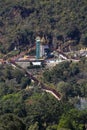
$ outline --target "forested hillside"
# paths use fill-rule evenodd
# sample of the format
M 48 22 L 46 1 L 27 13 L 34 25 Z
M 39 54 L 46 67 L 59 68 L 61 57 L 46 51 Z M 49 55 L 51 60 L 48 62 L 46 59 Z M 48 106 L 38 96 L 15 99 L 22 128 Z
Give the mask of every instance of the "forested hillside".
M 75 45 L 78 43 L 81 45 L 87 45 L 86 41 L 87 39 L 87 14 L 87 1 L 85 0 L 60 0 L 53 0 L 55 1 L 47 0 L 36 0 L 38 1 L 30 0 L 0 0 L 0 52 L 5 53 L 6 53 L 11 50 L 16 46 L 20 48 L 26 45 L 26 47 L 34 43 L 35 36 L 39 31 L 41 35 L 41 32 L 48 36 L 50 42 L 52 42 L 52 38 L 55 37 L 59 40 L 67 41 L 67 39 L 69 39 L 74 40 L 76 44 Z
M 35 38 L 37 35 L 45 37 L 48 43 L 52 45 L 52 47 L 63 46 L 70 44 L 73 49 L 78 49 L 87 47 L 87 0 L 0 0 L 0 59 L 3 55 L 3 61 L 1 58 L 0 67 L 0 130 L 86 130 L 87 124 L 87 57 L 81 56 L 78 61 L 73 59 L 69 60 L 63 61 L 52 68 L 47 66 L 43 68 L 40 66 L 40 73 L 37 69 L 37 66 L 32 68 L 31 75 L 29 74 L 32 66 L 27 67 L 27 69 L 24 69 L 18 65 L 16 67 L 15 64 L 18 64 L 14 62 L 15 57 L 13 57 L 21 52 L 24 54 L 26 54 L 22 51 L 27 50 L 35 43 Z M 55 93 L 46 93 L 45 90 L 41 85 L 46 85 L 46 87 L 57 92 L 61 95 L 61 100 L 57 100 L 53 94 Z M 36 82 L 32 81 L 32 77 L 36 79 Z M 35 71 L 35 75 L 32 74 L 33 71 Z M 28 53 L 35 53 L 33 51 Z M 17 51 L 11 51 L 15 49 Z M 40 81 L 37 84 L 37 80 Z
M 43 82 L 51 88 L 52 87 L 61 94 L 62 97 L 60 101 L 59 101 L 52 95 L 43 91 L 42 90 L 39 85 L 31 81 L 29 77 L 21 70 L 17 68 L 14 68 L 10 65 L 0 65 L 0 130 L 86 130 L 85 126 L 87 123 L 87 61 L 86 59 L 82 59 L 79 63 L 67 62 L 60 63 L 60 64 L 55 66 L 52 70 L 46 70 L 43 74 L 42 78 Z

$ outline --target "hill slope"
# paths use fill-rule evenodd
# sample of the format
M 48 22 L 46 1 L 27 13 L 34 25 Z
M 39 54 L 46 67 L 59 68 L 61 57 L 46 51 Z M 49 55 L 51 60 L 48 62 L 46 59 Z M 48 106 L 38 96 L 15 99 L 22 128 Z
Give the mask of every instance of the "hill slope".
M 61 39 L 60 36 L 62 36 L 64 41 L 65 39 L 66 41 L 67 37 L 70 39 L 76 40 L 76 43 L 80 43 L 83 45 L 87 45 L 86 43 L 87 35 L 86 30 L 87 32 L 87 1 L 85 0 L 82 1 L 78 0 L 72 0 L 74 1 L 66 0 L 53 0 L 55 1 L 47 0 L 36 0 L 38 1 L 30 0 L 14 0 L 16 1 L 8 0 L 0 0 L 0 42 L 1 46 L 0 47 L 0 51 L 3 53 L 5 53 L 15 48 L 13 47 L 16 46 L 23 46 L 28 45 L 34 43 L 34 39 L 37 32 L 42 32 L 49 37 L 50 40 L 53 36 L 57 37 L 57 41 L 58 39 L 60 40 Z

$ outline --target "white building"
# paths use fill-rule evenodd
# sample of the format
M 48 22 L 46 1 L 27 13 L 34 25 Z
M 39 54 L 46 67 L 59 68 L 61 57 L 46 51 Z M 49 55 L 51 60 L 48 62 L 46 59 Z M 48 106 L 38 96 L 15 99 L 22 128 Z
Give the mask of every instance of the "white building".
M 45 54 L 45 50 L 50 48 L 48 46 L 46 43 L 46 45 L 40 44 L 40 57 L 43 57 Z
M 43 36 L 40 40 L 40 57 L 43 57 L 44 56 L 46 51 L 44 50 L 49 49 L 48 42 L 47 44 L 47 39 Z

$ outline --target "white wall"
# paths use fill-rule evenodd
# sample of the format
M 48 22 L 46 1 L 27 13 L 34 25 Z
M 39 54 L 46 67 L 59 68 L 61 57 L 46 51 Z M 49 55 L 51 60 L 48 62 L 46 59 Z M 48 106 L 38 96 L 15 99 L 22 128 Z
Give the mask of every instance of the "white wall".
M 41 43 L 40 48 L 40 57 L 43 57 L 45 54 L 45 49 L 50 47 L 47 46 L 49 45 L 42 45 Z

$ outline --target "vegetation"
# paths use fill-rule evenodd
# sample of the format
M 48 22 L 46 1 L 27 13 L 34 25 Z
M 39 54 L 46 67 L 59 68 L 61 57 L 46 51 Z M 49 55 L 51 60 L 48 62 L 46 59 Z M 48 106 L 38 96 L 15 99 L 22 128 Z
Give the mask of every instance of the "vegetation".
M 19 130 L 25 130 L 25 125 L 20 118 L 19 118 L 12 114 L 6 114 L 0 117 L 0 130 L 16 130 L 14 129 Z
M 79 96 L 83 97 L 87 97 L 87 86 L 86 88 L 87 82 L 87 75 L 86 77 L 87 68 L 86 70 L 87 60 L 83 61 L 85 62 L 81 61 L 77 63 L 70 62 L 66 62 L 66 61 L 61 63 L 57 65 L 52 69 L 50 70 L 46 70 L 43 74 L 43 78 L 44 82 L 49 83 L 49 82 L 53 84 L 55 84 L 55 88 L 63 94 L 68 97 L 68 96 L 70 97 L 74 97 L 79 95 Z
M 0 66 L 0 118 L 0 129 L 3 130 L 15 130 L 13 129 L 24 130 L 65 130 L 85 130 L 85 126 L 87 119 L 87 113 L 86 108 L 87 110 L 87 104 L 82 104 L 80 97 L 85 98 L 85 102 L 87 103 L 86 101 L 87 95 L 87 76 L 85 75 L 87 71 L 87 63 L 86 58 L 78 63 L 69 62 L 59 63 L 61 64 L 55 66 L 52 70 L 45 71 L 43 74 L 43 82 L 50 85 L 53 84 L 56 90 L 60 92 L 62 96 L 62 100 L 60 101 L 59 101 L 54 97 L 50 94 L 48 94 L 42 91 L 36 84 L 32 83 L 30 79 L 25 75 L 23 71 L 16 68 L 15 69 L 13 68 L 9 65 Z M 31 90 L 31 87 L 29 88 L 32 84 L 33 88 Z M 81 68 L 83 67 L 84 69 Z
M 68 0 L 53 0 L 55 1 L 47 0 L 40 0 L 36 1 L 28 0 L 23 0 L 19 1 L 17 0 L 13 1 L 9 0 L 3 0 L 5 1 L 0 1 L 0 52 L 2 53 L 6 53 L 14 49 L 15 48 L 23 50 L 23 46 L 26 49 L 35 43 L 35 37 L 38 32 L 38 35 L 46 35 L 48 38 L 49 43 L 57 43 L 60 41 L 65 44 L 69 41 L 67 40 L 71 40 L 71 45 L 87 46 L 86 42 L 87 36 L 87 27 L 86 23 L 87 19 L 87 1 L 85 0 L 81 1 L 75 0 L 72 1 Z
M 50 86 L 54 87 L 55 90 L 61 93 L 62 97 L 61 101 L 58 101 L 55 97 L 50 94 L 44 92 L 37 84 L 32 82 L 30 78 L 25 73 L 25 72 L 19 69 L 12 67 L 9 63 L 5 65 L 0 65 L 0 130 L 86 130 L 87 118 L 87 58 L 83 58 L 77 63 L 71 62 L 63 62 L 57 65 L 51 69 L 45 70 L 41 76 L 41 81 Z M 87 47 L 87 4 L 87 0 L 72 0 L 74 1 L 66 0 L 53 0 L 55 1 L 47 0 L 14 0 L 16 1 L 8 0 L 1 0 L 0 3 L 0 57 L 8 53 L 7 57 L 10 57 L 18 54 L 22 51 L 31 47 L 35 43 L 35 39 L 36 35 L 45 36 L 50 46 L 52 44 L 56 48 L 61 44 L 63 49 L 64 46 L 71 45 L 75 49 L 82 47 Z M 31 55 L 35 54 L 35 50 L 28 53 L 32 54 Z

